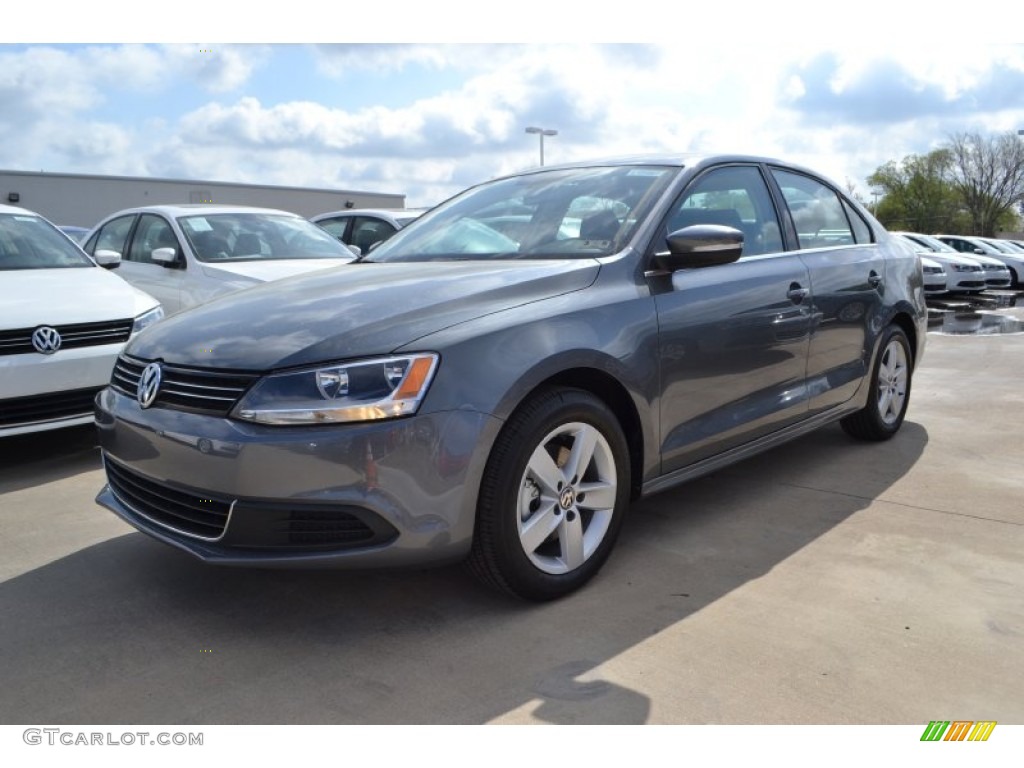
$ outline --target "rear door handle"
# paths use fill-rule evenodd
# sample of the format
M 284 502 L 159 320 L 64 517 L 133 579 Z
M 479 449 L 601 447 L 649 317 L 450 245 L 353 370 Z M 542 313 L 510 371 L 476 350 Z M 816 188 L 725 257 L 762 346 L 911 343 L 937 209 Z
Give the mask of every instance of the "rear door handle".
M 798 283 L 792 282 L 787 293 L 787 297 L 795 304 L 800 304 L 810 293 L 809 289 L 803 287 Z

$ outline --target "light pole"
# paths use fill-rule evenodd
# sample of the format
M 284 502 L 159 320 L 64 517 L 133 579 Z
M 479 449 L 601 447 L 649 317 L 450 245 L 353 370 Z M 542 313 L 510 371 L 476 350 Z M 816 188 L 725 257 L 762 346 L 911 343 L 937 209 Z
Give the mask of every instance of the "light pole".
M 554 136 L 558 134 L 558 131 L 553 129 L 544 129 L 539 127 L 531 126 L 525 129 L 526 134 L 537 134 L 539 137 L 540 161 L 540 166 L 544 166 L 544 136 Z

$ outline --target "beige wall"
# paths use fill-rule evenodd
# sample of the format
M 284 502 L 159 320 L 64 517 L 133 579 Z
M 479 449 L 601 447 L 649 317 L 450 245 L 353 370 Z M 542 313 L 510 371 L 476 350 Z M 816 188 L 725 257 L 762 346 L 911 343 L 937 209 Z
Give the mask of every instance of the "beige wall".
M 56 224 L 91 227 L 108 215 L 122 209 L 153 204 L 203 202 L 247 205 L 283 209 L 307 217 L 321 213 L 345 208 L 347 200 L 354 207 L 403 208 L 406 196 L 398 194 L 218 183 L 199 181 L 0 171 L 0 203 L 18 205 L 40 214 Z M 16 203 L 9 199 L 12 193 L 19 197 Z

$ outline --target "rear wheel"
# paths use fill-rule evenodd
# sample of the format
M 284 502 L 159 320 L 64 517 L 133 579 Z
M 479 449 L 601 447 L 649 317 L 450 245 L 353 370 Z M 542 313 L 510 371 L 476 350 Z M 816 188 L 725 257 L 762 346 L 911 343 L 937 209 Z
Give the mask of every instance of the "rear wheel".
M 881 342 L 881 351 L 874 365 L 871 377 L 868 401 L 863 409 L 843 419 L 841 425 L 847 433 L 858 439 L 878 441 L 890 439 L 899 430 L 903 422 L 909 402 L 912 372 L 912 359 L 909 341 L 904 331 L 895 324 L 886 329 Z
M 619 531 L 629 499 L 630 476 L 628 447 L 621 428 L 611 410 L 591 393 L 573 389 L 551 389 L 529 400 L 509 420 L 496 442 L 482 479 L 474 543 L 468 562 L 472 571 L 488 584 L 529 600 L 552 600 L 574 591 L 595 575 L 609 555 Z

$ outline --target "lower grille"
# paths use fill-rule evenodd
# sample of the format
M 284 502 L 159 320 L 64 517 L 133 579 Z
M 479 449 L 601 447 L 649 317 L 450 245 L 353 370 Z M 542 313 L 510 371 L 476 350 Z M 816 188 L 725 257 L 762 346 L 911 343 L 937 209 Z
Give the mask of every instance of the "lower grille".
M 294 545 L 356 545 L 368 542 L 375 538 L 375 533 L 366 523 L 354 516 L 343 512 L 311 511 L 291 511 L 287 525 L 288 543 Z
M 231 510 L 232 500 L 224 497 L 212 497 L 206 493 L 183 487 L 173 487 L 144 477 L 119 465 L 108 457 L 104 457 L 108 482 L 115 496 L 134 511 L 163 526 L 189 535 L 213 541 L 223 535 Z
M 93 400 L 102 387 L 58 392 L 34 396 L 15 398 L 0 401 L 0 427 L 5 427 L 43 422 L 88 415 L 93 412 Z

